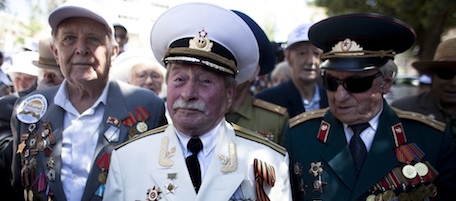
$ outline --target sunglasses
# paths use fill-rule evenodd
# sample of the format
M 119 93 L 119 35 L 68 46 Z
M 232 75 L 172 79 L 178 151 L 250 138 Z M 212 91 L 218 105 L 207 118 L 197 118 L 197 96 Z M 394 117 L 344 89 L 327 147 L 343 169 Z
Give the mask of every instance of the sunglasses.
M 436 75 L 441 79 L 448 80 L 452 80 L 456 74 L 456 71 L 448 70 L 438 70 L 437 72 L 436 70 Z
M 327 90 L 332 91 L 336 91 L 339 85 L 343 86 L 345 90 L 351 93 L 360 93 L 364 92 L 368 90 L 372 87 L 373 80 L 382 75 L 381 72 L 379 72 L 375 74 L 370 76 L 360 77 L 351 77 L 341 80 L 335 78 L 331 76 L 325 75 L 323 75 L 323 83 Z

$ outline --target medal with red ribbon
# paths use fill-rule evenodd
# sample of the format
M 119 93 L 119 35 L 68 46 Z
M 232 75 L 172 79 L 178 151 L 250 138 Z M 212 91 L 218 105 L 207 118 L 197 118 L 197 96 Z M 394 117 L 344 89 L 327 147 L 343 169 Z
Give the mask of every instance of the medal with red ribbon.
M 132 113 L 133 112 L 129 112 L 129 116 L 121 122 L 123 123 L 123 124 L 129 127 L 133 126 L 135 124 L 136 120 Z
M 141 106 L 135 109 L 136 119 L 139 121 L 136 126 L 136 130 L 140 133 L 142 133 L 148 130 L 148 126 L 147 125 L 144 121 L 148 119 L 150 115 L 144 106 Z
M 108 173 L 109 166 L 110 160 L 110 154 L 109 154 L 105 152 L 100 157 L 96 162 L 96 164 L 101 170 L 100 175 L 99 173 L 98 179 L 100 183 L 105 184 L 106 182 L 107 177 Z
M 128 117 L 122 121 L 123 124 L 129 127 L 131 127 L 136 124 L 136 130 L 138 133 L 142 133 L 148 130 L 148 127 L 146 123 L 145 122 L 150 116 L 150 115 L 147 110 L 144 106 L 141 106 L 135 109 L 135 116 L 133 116 L 132 112 L 129 112 L 129 117 Z

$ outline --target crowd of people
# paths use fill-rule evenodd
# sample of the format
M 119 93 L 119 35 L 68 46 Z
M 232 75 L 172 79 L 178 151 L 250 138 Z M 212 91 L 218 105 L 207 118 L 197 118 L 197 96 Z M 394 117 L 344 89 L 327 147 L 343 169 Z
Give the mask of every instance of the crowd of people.
M 151 29 L 149 49 L 128 49 L 128 32 L 125 26 L 113 21 L 105 9 L 90 1 L 68 1 L 52 11 L 47 19 L 52 30 L 49 36 L 39 40 L 38 51 L 24 51 L 13 55 L 10 67 L 0 69 L 0 188 L 3 195 L 15 200 L 67 200 L 71 201 L 106 200 L 257 200 L 261 201 L 278 200 L 407 200 L 456 200 L 456 38 L 440 41 L 432 61 L 416 61 L 412 65 L 420 75 L 420 91 L 415 95 L 388 102 L 384 96 L 392 91 L 398 68 L 394 61 L 395 55 L 411 49 L 417 37 L 412 27 L 398 19 L 376 13 L 356 13 L 332 16 L 316 23 L 302 23 L 290 32 L 286 45 L 282 50 L 269 40 L 262 28 L 248 14 L 209 3 L 184 3 L 170 8 L 158 17 Z M 0 54 L 0 66 L 4 55 Z

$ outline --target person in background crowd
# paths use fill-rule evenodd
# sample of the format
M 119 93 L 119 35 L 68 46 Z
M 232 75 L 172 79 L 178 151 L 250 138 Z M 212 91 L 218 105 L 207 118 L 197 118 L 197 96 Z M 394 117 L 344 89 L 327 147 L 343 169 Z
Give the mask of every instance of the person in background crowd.
M 255 71 L 249 79 L 245 82 L 236 86 L 236 94 L 229 111 L 225 116 L 228 122 L 232 122 L 242 127 L 249 129 L 258 133 L 277 143 L 282 143 L 285 127 L 288 127 L 288 114 L 285 108 L 279 106 L 259 99 L 255 99 L 249 90 L 257 76 L 267 74 L 274 68 L 275 62 L 274 53 L 269 40 L 264 32 L 255 21 L 245 14 L 239 11 L 234 10 L 234 12 L 246 22 L 252 30 L 258 43 L 259 51 L 259 63 Z
M 109 79 L 109 69 L 119 50 L 114 38 L 114 29 L 110 20 L 102 7 L 91 1 L 76 0 L 64 3 L 52 11 L 48 18 L 52 33 L 51 51 L 65 78 L 61 85 L 35 91 L 17 101 L 11 119 L 11 126 L 13 137 L 13 172 L 12 183 L 17 193 L 26 200 L 43 200 L 94 201 L 102 199 L 109 167 L 110 155 L 115 146 L 148 130 L 165 124 L 163 101 L 151 91 Z
M 114 23 L 114 33 L 115 39 L 119 46 L 119 54 L 125 52 L 127 43 L 128 43 L 129 38 L 128 36 L 128 32 L 125 26 L 119 23 Z
M 10 94 L 12 91 L 12 85 L 13 85 L 9 76 L 6 72 L 5 74 L 6 67 L 2 64 L 4 64 L 4 56 L 3 52 L 0 51 L 0 97 L 6 95 Z
M 114 79 L 129 83 L 130 84 L 151 90 L 161 97 L 164 97 L 162 90 L 165 86 L 164 81 L 165 70 L 163 66 L 153 57 L 153 53 L 149 50 L 135 49 L 126 50 L 124 54 L 120 55 L 114 60 L 110 75 Z
M 51 37 L 45 38 L 39 40 L 38 48 L 39 55 L 39 59 L 32 61 L 33 65 L 38 66 L 38 77 L 37 90 L 44 89 L 61 84 L 64 79 L 62 72 L 60 71 L 60 67 L 57 63 L 51 51 Z
M 295 116 L 303 112 L 327 107 L 328 103 L 325 90 L 318 82 L 320 77 L 320 70 L 319 70 L 321 50 L 316 47 L 309 42 L 307 34 L 311 24 L 306 23 L 300 25 L 289 34 L 288 39 L 287 46 L 284 53 L 285 57 L 292 69 L 292 74 L 291 79 L 275 87 L 269 88 L 262 91 L 257 94 L 255 97 L 281 106 L 287 108 L 290 118 Z
M 259 63 L 259 56 L 258 44 L 249 26 L 231 10 L 207 3 L 188 3 L 175 6 L 164 12 L 155 22 L 151 32 L 151 47 L 156 58 L 161 58 L 167 68 L 167 105 L 173 124 L 149 131 L 137 139 L 116 148 L 112 153 L 110 167 L 104 200 L 208 200 L 291 200 L 291 196 L 286 151 L 280 146 L 249 130 L 227 122 L 224 117 L 231 105 L 234 97 L 236 84 L 241 84 L 251 77 Z M 170 29 L 169 24 L 181 24 Z
M 430 91 L 432 87 L 432 79 L 429 75 L 425 74 L 422 74 L 418 79 L 418 85 L 417 94 L 419 94 Z
M 38 68 L 32 64 L 31 60 L 38 60 L 39 56 L 39 52 L 27 51 L 16 53 L 16 54 L 12 56 L 12 65 L 7 72 L 12 79 L 14 88 L 14 92 L 19 96 L 25 95 L 31 91 L 36 90 L 38 72 Z
M 271 79 L 270 78 L 271 82 L 269 87 L 274 87 L 290 79 L 291 78 L 292 70 L 287 61 L 283 61 L 279 63 L 278 63 L 273 70 L 270 75 Z
M 452 38 L 441 42 L 438 46 L 435 53 L 433 61 L 417 61 L 412 64 L 414 68 L 421 72 L 428 74 L 432 78 L 431 89 L 430 91 L 396 100 L 391 105 L 400 109 L 410 111 L 421 113 L 429 117 L 446 123 L 451 133 L 453 140 L 453 144 L 456 144 L 456 77 L 456 38 Z
M 326 89 L 329 102 L 329 108 L 304 113 L 290 120 L 290 130 L 285 133 L 285 146 L 290 154 L 290 165 L 294 200 L 372 200 L 456 200 L 456 153 L 449 136 L 444 133 L 444 124 L 430 119 L 420 114 L 407 112 L 391 108 L 382 96 L 391 90 L 397 67 L 393 60 L 395 55 L 405 51 L 411 47 L 415 41 L 415 33 L 412 28 L 400 20 L 384 15 L 369 13 L 360 14 L 355 13 L 331 17 L 316 23 L 309 29 L 309 40 L 316 46 L 323 50 L 321 68 L 323 72 L 323 82 Z

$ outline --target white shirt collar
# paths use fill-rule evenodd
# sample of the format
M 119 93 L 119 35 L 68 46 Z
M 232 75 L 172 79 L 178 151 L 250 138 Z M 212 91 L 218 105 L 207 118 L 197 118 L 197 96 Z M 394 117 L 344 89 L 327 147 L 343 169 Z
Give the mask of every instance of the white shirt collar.
M 223 122 L 225 122 L 225 118 L 223 118 L 215 127 L 208 132 L 199 136 L 203 144 L 203 152 L 206 157 L 216 145 L 216 144 L 218 137 L 219 130 Z M 185 158 L 186 157 L 192 154 L 187 148 L 187 144 L 191 138 L 192 137 L 182 133 L 175 129 L 175 132 L 177 135 L 181 144 L 182 149 L 184 153 Z

